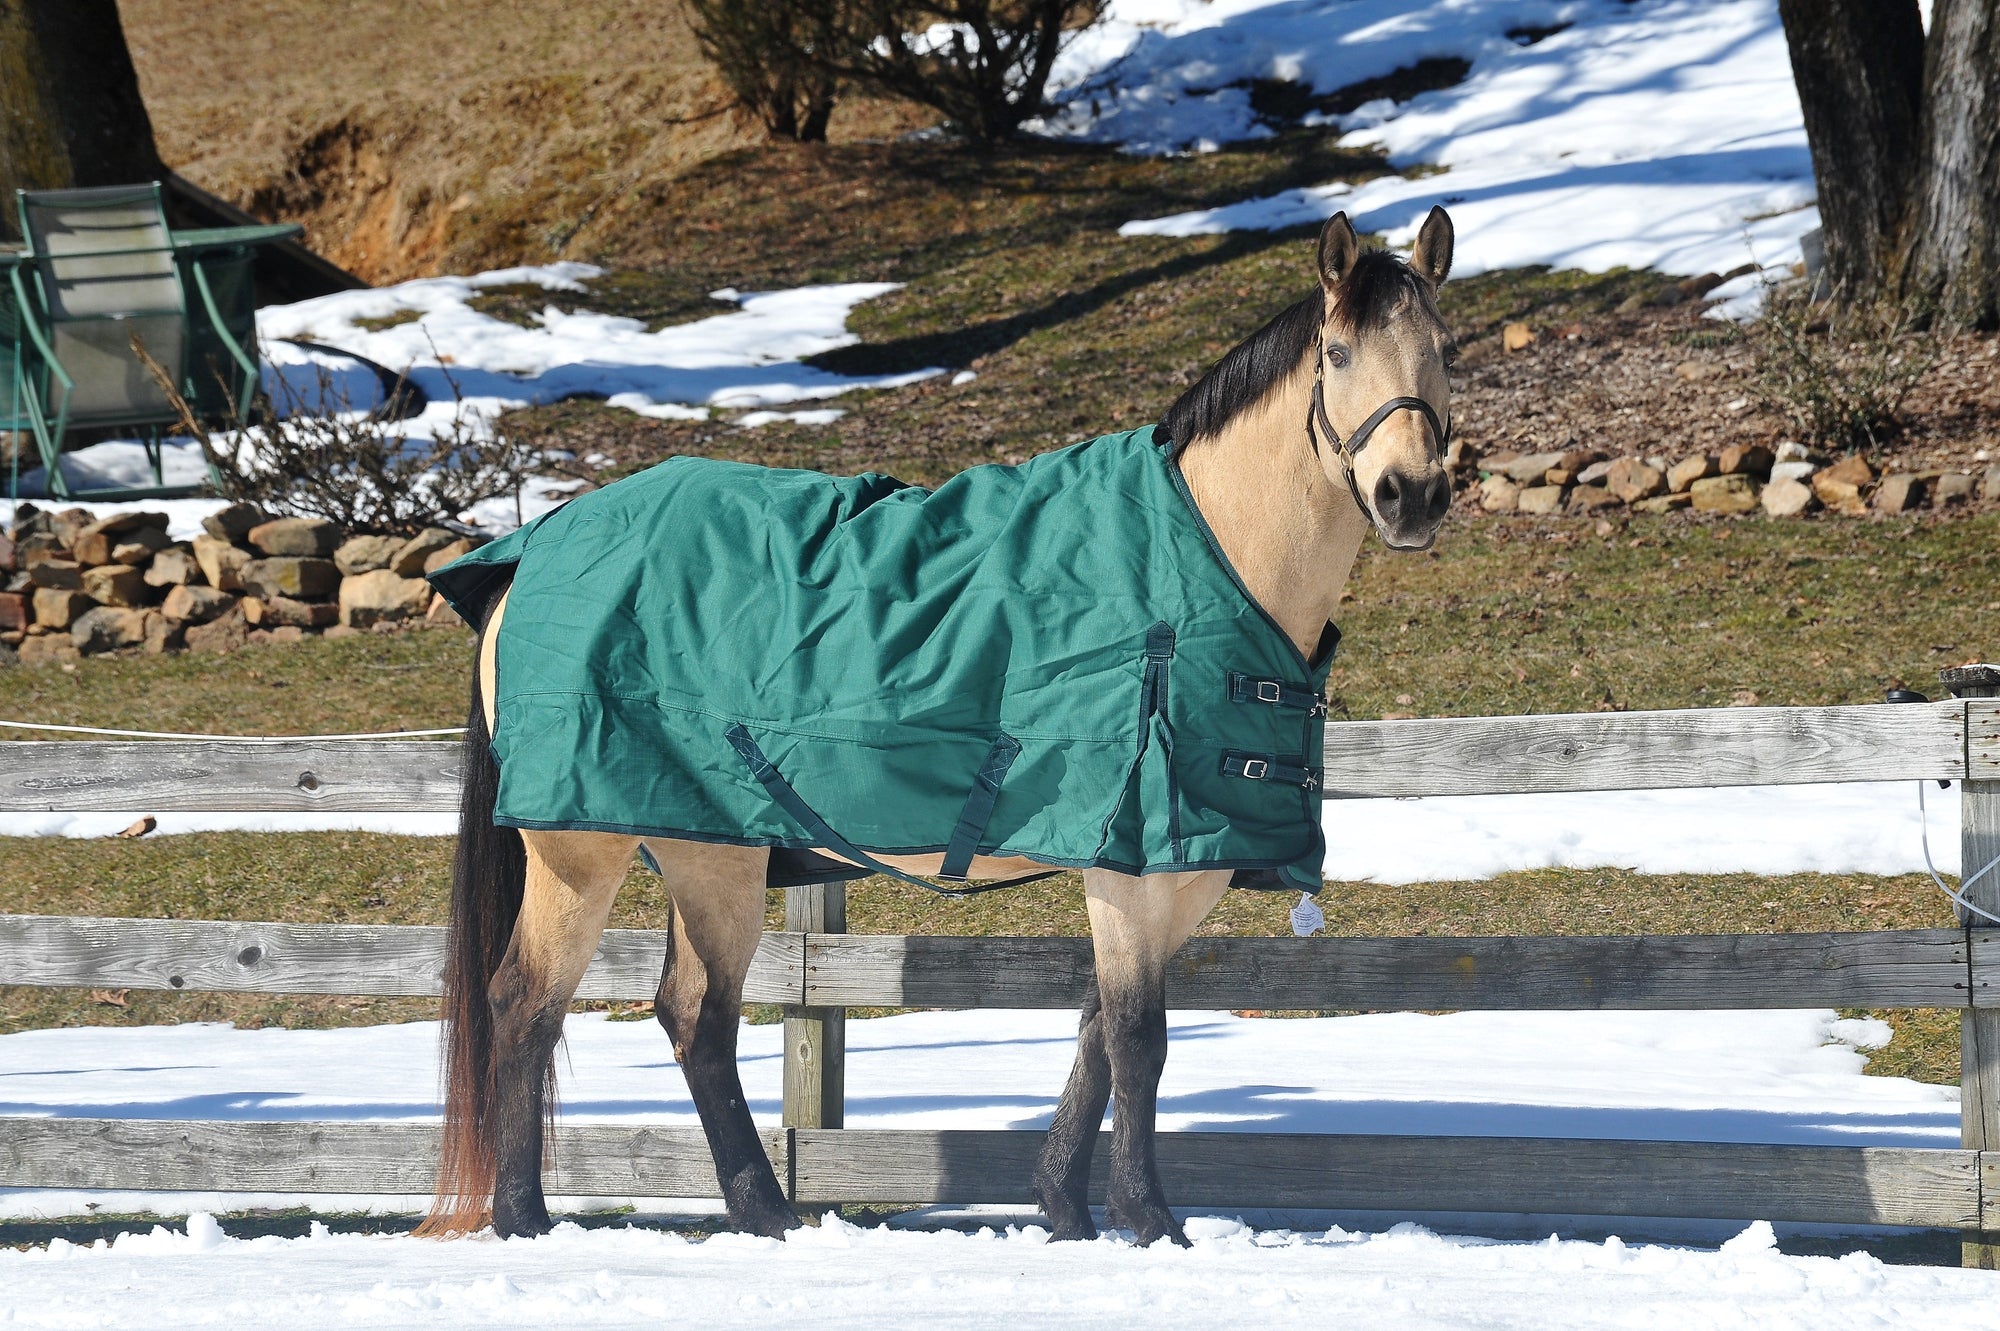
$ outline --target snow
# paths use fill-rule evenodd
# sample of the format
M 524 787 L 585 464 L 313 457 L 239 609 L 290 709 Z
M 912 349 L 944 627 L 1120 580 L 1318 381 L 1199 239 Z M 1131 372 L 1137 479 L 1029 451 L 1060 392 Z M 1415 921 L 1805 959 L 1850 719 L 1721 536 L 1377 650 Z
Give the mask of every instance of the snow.
M 702 1241 L 637 1229 L 588 1232 L 569 1224 L 538 1240 L 444 1242 L 315 1233 L 306 1239 L 230 1239 L 209 1216 L 193 1217 L 186 1236 L 161 1229 L 87 1247 L 63 1243 L 0 1256 L 0 1305 L 26 1325 L 53 1327 L 245 1326 L 408 1328 L 531 1326 L 762 1328 L 793 1323 L 834 1329 L 927 1326 L 1083 1331 L 1231 1326 L 1399 1328 L 1696 1327 L 1769 1331 L 2000 1326 L 1992 1272 L 1887 1266 L 1865 1254 L 1813 1259 L 1779 1254 L 1770 1227 L 1755 1224 L 1715 1252 L 1617 1242 L 1498 1243 L 1442 1236 L 1409 1224 L 1382 1233 L 1258 1231 L 1224 1217 L 1193 1224 L 1189 1251 L 1162 1244 L 1143 1250 L 1109 1237 L 1090 1244 L 1050 1244 L 1040 1228 L 927 1233 L 862 1228 L 832 1219 L 779 1241 L 727 1234 Z
M 1059 71 L 1068 100 L 1043 131 L 1151 152 L 1185 150 L 1269 134 L 1250 112 L 1247 79 L 1290 78 L 1324 92 L 1432 57 L 1457 56 L 1472 63 L 1463 83 L 1404 102 L 1374 101 L 1337 120 L 1344 146 L 1380 145 L 1401 175 L 1300 189 L 1214 208 L 1128 223 L 1121 234 L 1191 235 L 1302 225 L 1344 210 L 1361 230 L 1407 245 L 1433 204 L 1449 208 L 1458 231 L 1455 271 L 1461 275 L 1534 264 L 1599 271 L 1622 266 L 1688 274 L 1795 261 L 1799 236 L 1818 224 L 1811 162 L 1774 0 L 1418 0 L 1119 0 L 1104 28 L 1073 45 Z M 1510 27 L 1572 25 L 1530 46 L 1506 38 Z
M 1482 879 L 1510 871 L 1551 867 L 1625 867 L 1648 873 L 1856 873 L 1890 875 L 1924 871 L 1915 783 L 1890 782 L 1714 789 L 1330 801 L 1322 814 L 1329 848 L 1324 872 L 1336 882 L 1402 883 Z M 149 812 L 160 820 L 155 836 L 218 830 L 300 831 L 345 829 L 432 836 L 455 835 L 455 813 L 246 813 L 133 811 L 86 813 L 0 812 L 0 836 L 109 837 Z M 1959 871 L 1957 786 L 1929 793 L 1932 856 L 1941 872 Z
M 1448 1237 L 1386 1215 L 1366 1229 L 1252 1229 L 1227 1215 L 1189 1219 L 1193 1250 L 1139 1249 L 1113 1234 L 1091 1244 L 1051 1245 L 1033 1224 L 970 1234 L 858 1228 L 832 1219 L 780 1242 L 729 1234 L 694 1243 L 669 1233 L 563 1226 L 544 1239 L 443 1244 L 398 1237 L 231 1238 L 209 1215 L 192 1215 L 185 1236 L 162 1228 L 87 1247 L 62 1242 L 0 1255 L 0 1315 L 28 1325 L 138 1327 L 226 1322 L 292 1326 L 645 1325 L 762 1326 L 803 1315 L 833 1328 L 894 1325 L 1118 1327 L 1152 1325 L 1575 1326 L 2000 1326 L 1992 1274 L 1886 1266 L 1861 1253 L 1837 1259 L 1784 1257 L 1761 1222 L 1713 1252 L 1610 1241 L 1517 1243 Z M 1957 1144 L 1955 1089 L 1861 1075 L 1864 1054 L 1887 1029 L 1827 1012 L 1381 1014 L 1308 1020 L 1257 1020 L 1210 1012 L 1173 1014 L 1160 1126 L 1173 1130 L 1381 1132 L 1943 1146 Z M 31 1032 L 0 1038 L 5 1113 L 247 1119 L 421 1120 L 434 1116 L 435 1024 L 322 1031 L 238 1031 L 217 1025 Z M 1047 1125 L 1073 1049 L 1073 1013 L 956 1011 L 849 1021 L 848 1117 L 852 1126 L 1029 1129 Z M 571 1016 L 562 1100 L 567 1121 L 694 1123 L 666 1038 L 653 1024 Z M 760 1124 L 779 1120 L 781 1027 L 743 1028 L 745 1093 Z M 170 1215 L 186 1197 L 0 1193 L 0 1208 L 15 1215 L 73 1212 L 87 1195 L 109 1209 L 151 1205 Z M 222 1205 L 283 1205 L 305 1199 L 235 1196 Z
M 650 333 L 640 321 L 583 310 L 566 313 L 551 302 L 529 328 L 483 313 L 472 302 L 494 287 L 540 286 L 553 294 L 577 292 L 602 270 L 584 264 L 562 263 L 413 281 L 383 288 L 346 292 L 257 311 L 266 383 L 279 413 L 366 411 L 382 399 L 381 379 L 356 356 L 405 376 L 429 398 L 426 408 L 398 426 L 414 439 L 433 438 L 463 413 L 477 435 L 504 411 L 581 396 L 602 398 L 610 405 L 655 418 L 705 420 L 717 409 L 757 408 L 737 423 L 752 427 L 780 419 L 826 425 L 845 413 L 837 407 L 778 412 L 773 407 L 832 398 L 855 390 L 899 387 L 943 372 L 930 369 L 891 375 L 844 376 L 805 365 L 805 358 L 856 342 L 845 323 L 854 306 L 897 289 L 894 283 L 853 283 L 771 292 L 714 292 L 735 310 Z M 64 455 L 64 471 L 74 487 L 153 484 L 142 444 L 114 440 Z M 518 508 L 512 499 L 489 501 L 462 517 L 503 532 L 565 500 L 579 482 L 541 478 L 531 483 Z M 220 500 L 82 504 L 96 513 L 131 508 L 169 512 L 175 538 L 191 537 Z M 167 441 L 162 468 L 167 485 L 194 485 L 206 480 L 206 464 L 193 440 Z M 45 479 L 39 468 L 22 474 L 20 493 L 39 495 Z M 401 316 L 406 320 L 384 328 L 366 324 Z

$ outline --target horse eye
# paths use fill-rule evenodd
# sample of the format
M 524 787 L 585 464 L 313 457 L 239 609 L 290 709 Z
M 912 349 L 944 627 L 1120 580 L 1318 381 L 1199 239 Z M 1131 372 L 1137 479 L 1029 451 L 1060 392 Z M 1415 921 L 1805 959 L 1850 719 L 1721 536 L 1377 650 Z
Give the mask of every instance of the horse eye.
M 1349 353 L 1347 349 L 1338 345 L 1329 345 L 1326 352 L 1327 361 L 1336 368 L 1345 367 L 1349 361 Z
M 1443 364 L 1448 369 L 1455 367 L 1460 358 L 1460 352 L 1458 347 L 1454 345 L 1446 349 L 1443 358 Z

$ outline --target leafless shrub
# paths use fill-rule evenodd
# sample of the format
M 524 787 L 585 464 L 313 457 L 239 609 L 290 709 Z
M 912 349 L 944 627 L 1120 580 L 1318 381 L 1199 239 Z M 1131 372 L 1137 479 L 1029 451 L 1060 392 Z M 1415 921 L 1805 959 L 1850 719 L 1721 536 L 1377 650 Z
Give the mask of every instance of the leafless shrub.
M 743 109 L 758 117 L 772 138 L 823 142 L 838 89 L 838 77 L 823 62 L 830 46 L 838 41 L 849 0 L 690 0 L 691 24 L 699 46 Z
M 1901 408 L 1909 393 L 1936 362 L 1942 350 L 1939 335 L 1932 330 L 1931 310 L 1920 302 L 1884 297 L 1842 304 L 1813 297 L 1803 284 L 1766 285 L 1763 315 L 1743 330 L 1756 356 L 1756 383 L 1761 393 L 1806 439 L 1837 450 L 1878 448 L 1902 431 Z
M 412 435 L 400 415 L 403 384 L 366 410 L 354 410 L 328 370 L 318 367 L 316 396 L 288 402 L 291 412 L 281 418 L 262 389 L 249 417 L 258 424 L 220 435 L 200 419 L 160 365 L 135 344 L 135 350 L 180 414 L 180 428 L 198 441 L 227 499 L 254 502 L 274 515 L 326 518 L 346 530 L 407 534 L 442 521 L 456 521 L 459 513 L 489 499 L 512 497 L 518 509 L 522 490 L 539 460 L 537 451 L 492 429 L 452 386 L 454 407 L 450 420 L 426 437 Z

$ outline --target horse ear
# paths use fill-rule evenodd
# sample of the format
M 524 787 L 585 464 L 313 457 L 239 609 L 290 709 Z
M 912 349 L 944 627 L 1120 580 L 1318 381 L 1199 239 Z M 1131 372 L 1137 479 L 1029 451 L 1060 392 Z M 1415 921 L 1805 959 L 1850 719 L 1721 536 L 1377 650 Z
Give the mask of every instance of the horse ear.
M 1352 226 L 1344 212 L 1338 212 L 1326 222 L 1320 234 L 1318 245 L 1318 263 L 1320 282 L 1330 294 L 1352 269 L 1359 252 L 1358 240 Z
M 1422 227 L 1413 248 L 1409 266 L 1435 288 L 1445 281 L 1452 264 L 1455 235 L 1454 225 L 1442 206 L 1434 206 Z

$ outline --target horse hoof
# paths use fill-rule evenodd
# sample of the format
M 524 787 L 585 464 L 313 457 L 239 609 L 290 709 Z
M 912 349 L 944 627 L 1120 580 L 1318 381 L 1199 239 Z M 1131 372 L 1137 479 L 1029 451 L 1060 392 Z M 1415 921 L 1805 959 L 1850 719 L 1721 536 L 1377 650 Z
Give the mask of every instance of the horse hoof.
M 1144 1248 L 1163 1238 L 1171 1240 L 1178 1247 L 1192 1247 L 1181 1225 L 1164 1204 L 1148 1202 L 1113 1202 L 1107 1205 L 1107 1220 L 1116 1227 L 1128 1229 L 1132 1232 L 1135 1244 Z
M 1089 1241 L 1098 1237 L 1098 1232 L 1086 1201 L 1070 1197 L 1057 1189 L 1038 1186 L 1033 1190 L 1037 1203 L 1050 1222 L 1052 1242 Z
M 782 1239 L 788 1232 L 801 1228 L 803 1223 L 798 1216 L 787 1208 L 783 1210 L 760 1211 L 754 1214 L 729 1215 L 730 1229 L 769 1238 Z
M 538 1214 L 504 1212 L 496 1209 L 493 1220 L 493 1230 L 496 1236 L 502 1238 L 533 1238 L 549 1233 L 553 1227 L 553 1222 L 544 1209 Z

